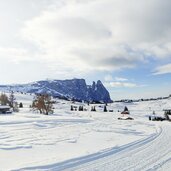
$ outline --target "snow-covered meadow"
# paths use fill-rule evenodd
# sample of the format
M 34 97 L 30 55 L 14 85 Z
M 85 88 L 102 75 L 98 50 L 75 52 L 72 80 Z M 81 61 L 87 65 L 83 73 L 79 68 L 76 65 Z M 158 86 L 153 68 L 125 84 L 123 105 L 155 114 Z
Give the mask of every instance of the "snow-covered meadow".
M 153 113 L 151 112 L 155 109 L 156 114 L 162 115 L 163 113 L 162 109 L 171 107 L 171 99 L 144 102 L 130 103 L 117 103 L 109 104 L 107 107 L 115 112 L 103 112 L 103 105 L 96 105 L 96 112 L 90 112 L 91 106 L 84 105 L 89 111 L 70 111 L 71 104 L 79 107 L 80 103 L 72 104 L 70 101 L 58 100 L 54 107 L 55 107 L 55 113 L 51 115 L 44 115 L 32 112 L 29 107 L 32 102 L 33 96 L 20 94 L 16 94 L 16 95 L 18 102 L 23 102 L 25 108 L 21 108 L 19 113 L 7 114 L 0 114 L 0 170 L 4 171 L 11 170 L 62 170 L 71 168 L 74 166 L 105 157 L 119 152 L 122 153 L 122 150 L 126 149 L 138 143 L 152 141 L 148 138 L 154 137 L 160 133 L 161 129 L 161 125 L 168 125 L 168 122 L 156 122 L 148 121 L 148 115 Z M 121 116 L 120 112 L 117 112 L 123 110 L 126 105 L 129 109 L 134 120 L 118 120 L 117 118 Z

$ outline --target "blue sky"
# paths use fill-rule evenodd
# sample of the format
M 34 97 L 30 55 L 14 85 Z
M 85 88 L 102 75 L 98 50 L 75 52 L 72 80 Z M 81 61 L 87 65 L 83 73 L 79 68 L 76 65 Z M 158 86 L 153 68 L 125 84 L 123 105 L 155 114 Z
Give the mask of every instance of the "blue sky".
M 126 98 L 140 98 L 164 96 L 171 94 L 171 89 L 169 85 L 171 84 L 171 35 L 171 2 L 167 0 L 163 3 L 163 0 L 146 0 L 142 1 L 132 0 L 128 1 L 124 0 L 28 0 L 6 0 L 0 2 L 0 73 L 1 84 L 24 83 L 45 79 L 60 79 L 85 78 L 88 84 L 100 79 L 105 85 L 110 92 L 111 96 L 114 100 Z

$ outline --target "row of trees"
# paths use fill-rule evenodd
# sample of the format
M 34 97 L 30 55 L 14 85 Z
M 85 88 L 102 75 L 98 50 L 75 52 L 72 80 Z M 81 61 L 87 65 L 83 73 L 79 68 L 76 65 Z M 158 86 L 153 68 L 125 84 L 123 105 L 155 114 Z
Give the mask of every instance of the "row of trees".
M 103 111 L 105 112 L 109 111 L 107 109 L 107 106 L 105 104 Z M 91 109 L 91 111 L 96 111 L 96 110 L 95 106 L 92 106 Z
M 49 113 L 53 113 L 53 105 L 54 101 L 52 101 L 51 96 L 47 95 L 36 95 L 35 99 L 34 99 L 31 107 L 35 110 L 39 111 L 41 114 L 45 114 L 48 115 Z M 12 108 L 14 112 L 18 112 L 19 110 L 19 108 L 23 108 L 23 103 L 20 103 L 18 104 L 14 95 L 14 93 L 12 90 L 9 96 L 9 98 L 5 93 L 1 93 L 0 96 L 0 105 L 8 105 Z
M 82 111 L 87 110 L 83 108 L 83 106 L 79 106 L 78 111 Z M 105 112 L 109 111 L 107 109 L 107 105 L 105 105 L 104 108 L 103 112 L 104 111 Z M 92 106 L 91 109 L 91 111 L 96 111 L 96 107 L 94 106 Z M 71 111 L 72 111 L 76 110 L 72 104 L 71 107 Z
M 42 114 L 48 115 L 49 113 L 53 113 L 53 104 L 55 103 L 52 99 L 50 95 L 46 94 L 38 94 L 40 95 L 36 95 L 33 101 L 31 106 L 30 107 L 35 111 L 37 111 L 41 113 Z M 18 104 L 14 95 L 14 93 L 12 90 L 9 96 L 9 98 L 5 93 L 1 93 L 0 98 L 0 104 L 3 105 L 9 105 L 12 109 L 13 107 L 13 111 L 18 112 L 20 107 L 21 109 L 23 106 L 23 104 L 22 103 Z M 87 110 L 82 106 L 79 106 L 78 110 L 81 111 Z M 96 110 L 95 106 L 92 106 L 91 109 L 91 111 L 96 111 Z M 107 112 L 107 108 L 105 104 L 104 108 L 104 112 Z M 71 111 L 74 110 L 74 106 L 71 105 Z
M 0 98 L 0 104 L 3 105 L 9 105 L 12 109 L 13 107 L 13 111 L 18 112 L 19 111 L 18 107 L 18 103 L 16 101 L 16 97 L 15 99 L 14 93 L 12 90 L 9 96 L 9 98 L 5 93 L 1 93 Z

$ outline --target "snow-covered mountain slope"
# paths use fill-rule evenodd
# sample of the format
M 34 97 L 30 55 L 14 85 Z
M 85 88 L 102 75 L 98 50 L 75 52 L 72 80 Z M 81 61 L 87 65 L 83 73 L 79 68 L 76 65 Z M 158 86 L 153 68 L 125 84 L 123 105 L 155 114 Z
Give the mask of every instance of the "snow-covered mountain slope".
M 47 93 L 55 97 L 60 97 L 78 100 L 91 101 L 97 101 L 106 103 L 111 102 L 110 96 L 109 93 L 103 85 L 101 81 L 97 81 L 97 83 L 93 82 L 93 84 L 91 85 L 87 85 L 84 79 L 73 79 L 71 80 L 54 80 L 48 81 L 50 80 L 43 81 L 39 81 L 34 83 L 19 85 L 8 85 L 0 86 L 0 90 L 3 91 L 11 91 L 27 93 L 36 93 L 40 94 Z
M 103 105 L 95 104 L 97 112 L 91 112 L 91 107 L 86 104 L 77 102 L 73 103 L 72 102 L 58 99 L 54 106 L 55 114 L 47 116 L 35 113 L 28 107 L 32 102 L 33 96 L 17 93 L 15 95 L 18 102 L 23 102 L 24 108 L 19 111 L 21 112 L 8 115 L 0 115 L 0 170 L 6 170 L 4 171 L 15 170 L 19 171 L 26 170 L 52 171 L 71 170 L 96 170 L 100 171 L 137 170 L 154 170 L 162 168 L 166 171 L 171 169 L 170 156 L 171 156 L 170 145 L 171 134 L 170 129 L 171 127 L 170 122 L 165 121 L 161 122 L 148 121 L 148 115 L 152 113 L 154 109 L 157 114 L 163 115 L 163 108 L 170 108 L 171 99 L 145 102 L 129 103 L 113 103 L 108 105 L 107 109 L 113 110 L 113 112 L 103 112 Z M 126 104 L 134 120 L 129 121 L 123 120 L 118 120 L 121 114 L 117 110 L 122 111 Z M 83 112 L 77 111 L 70 111 L 71 105 L 77 106 L 82 105 L 88 110 Z

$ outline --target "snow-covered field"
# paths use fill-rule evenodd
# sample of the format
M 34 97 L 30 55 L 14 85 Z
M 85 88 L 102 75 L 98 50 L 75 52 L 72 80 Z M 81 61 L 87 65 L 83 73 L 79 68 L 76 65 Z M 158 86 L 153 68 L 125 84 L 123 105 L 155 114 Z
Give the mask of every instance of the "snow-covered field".
M 29 106 L 31 103 L 34 96 L 17 94 L 16 96 L 18 102 L 23 102 L 24 108 L 19 111 L 21 112 L 5 115 L 0 114 L 0 170 L 4 171 L 13 170 L 51 170 L 55 171 L 60 170 L 109 170 L 113 171 L 128 170 L 171 170 L 171 123 L 167 122 L 168 121 L 158 122 L 148 121 L 148 115 L 153 113 L 151 112 L 155 109 L 156 114 L 163 115 L 163 108 L 171 108 L 171 99 L 155 101 L 134 103 L 127 104 L 123 103 L 119 103 L 109 104 L 108 109 L 114 110 L 114 112 L 103 112 L 103 106 L 99 105 L 96 105 L 97 112 L 91 112 L 90 110 L 91 106 L 84 106 L 89 110 L 81 112 L 75 111 L 70 111 L 71 102 L 59 100 L 55 107 L 55 114 L 47 116 L 31 112 Z M 134 120 L 118 120 L 117 118 L 121 116 L 119 111 L 123 110 L 124 106 L 128 107 Z M 72 104 L 76 105 L 80 104 Z

